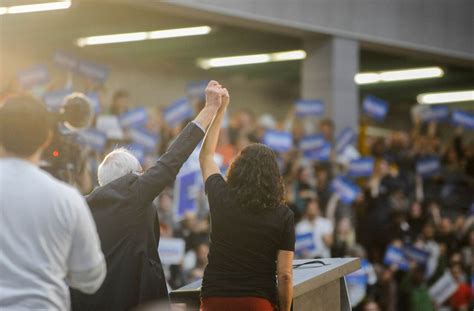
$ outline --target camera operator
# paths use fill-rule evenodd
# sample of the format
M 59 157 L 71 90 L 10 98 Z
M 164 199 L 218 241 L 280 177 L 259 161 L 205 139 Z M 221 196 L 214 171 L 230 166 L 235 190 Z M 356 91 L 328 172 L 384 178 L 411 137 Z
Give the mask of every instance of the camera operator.
M 78 130 L 83 130 L 89 127 L 93 117 L 92 105 L 89 99 L 83 93 L 74 92 L 64 98 L 59 109 L 50 112 L 51 117 L 56 125 L 53 131 L 52 140 L 48 147 L 43 152 L 41 164 L 41 168 L 49 173 L 54 177 L 71 185 L 78 189 L 82 193 L 88 193 L 92 190 L 93 184 L 89 164 L 87 157 L 88 150 L 83 148 L 78 141 Z
M 0 310 L 34 309 L 49 310 L 70 310 L 69 285 L 85 293 L 93 293 L 101 286 L 106 274 L 106 267 L 95 225 L 86 202 L 77 190 L 57 180 L 39 168 L 41 154 L 51 141 L 53 127 L 50 115 L 44 106 L 31 97 L 21 96 L 8 98 L 4 104 L 0 104 L 0 241 Z

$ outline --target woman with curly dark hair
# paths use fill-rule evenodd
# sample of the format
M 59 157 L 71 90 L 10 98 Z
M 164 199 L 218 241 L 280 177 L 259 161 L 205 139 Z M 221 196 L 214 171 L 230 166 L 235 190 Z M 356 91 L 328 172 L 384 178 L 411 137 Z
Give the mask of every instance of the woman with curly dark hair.
M 209 201 L 211 217 L 211 244 L 209 254 L 209 263 L 205 270 L 201 292 L 201 311 L 228 310 L 256 310 L 260 311 L 273 310 L 290 311 L 292 298 L 292 264 L 295 238 L 293 213 L 284 203 L 284 187 L 273 150 L 261 144 L 252 144 L 243 149 L 231 165 L 227 175 L 227 182 L 222 176 L 214 160 L 214 156 L 222 120 L 229 101 L 228 91 L 223 88 L 222 105 L 210 127 L 204 140 L 200 155 L 201 168 Z

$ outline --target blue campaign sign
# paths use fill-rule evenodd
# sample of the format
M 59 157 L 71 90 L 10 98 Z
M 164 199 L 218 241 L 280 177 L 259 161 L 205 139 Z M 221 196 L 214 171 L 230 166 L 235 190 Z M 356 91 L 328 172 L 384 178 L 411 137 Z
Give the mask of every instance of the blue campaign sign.
M 386 251 L 384 258 L 384 264 L 388 266 L 396 265 L 400 270 L 404 271 L 408 271 L 409 269 L 409 262 L 400 248 L 393 246 L 389 246 Z
M 361 158 L 354 160 L 349 163 L 348 172 L 348 176 L 354 178 L 364 177 L 368 177 L 372 175 L 374 169 L 374 165 L 375 161 L 372 157 L 361 157 Z
M 92 109 L 95 114 L 99 114 L 101 112 L 101 108 L 99 95 L 95 92 L 89 92 L 85 93 L 85 95 L 90 102 L 92 106 Z
M 141 145 L 136 143 L 132 143 L 126 146 L 126 147 L 139 161 L 142 165 L 144 163 L 145 159 L 146 152 L 144 147 Z
M 346 127 L 337 135 L 336 140 L 336 152 L 337 154 L 341 154 L 345 149 L 348 145 L 352 144 L 356 139 L 356 135 L 355 131 L 351 128 L 350 127 Z
M 119 116 L 119 120 L 120 124 L 123 128 L 136 127 L 142 126 L 147 122 L 148 118 L 145 108 L 141 107 L 140 107 L 128 111 L 123 113 Z
M 156 148 L 158 141 L 158 136 L 153 133 L 152 133 L 144 128 L 130 128 L 128 132 L 128 133 L 133 141 L 135 143 L 143 146 L 144 150 L 148 152 L 152 152 L 156 150 Z
M 334 178 L 331 184 L 331 188 L 333 192 L 336 192 L 339 196 L 341 201 L 345 204 L 351 204 L 357 197 L 359 195 L 361 191 L 359 187 L 346 178 L 345 178 L 341 176 L 337 176 L 339 177 Z
M 166 122 L 170 127 L 173 127 L 188 119 L 192 118 L 194 114 L 192 107 L 187 98 L 184 97 L 177 100 L 170 105 L 164 110 L 163 115 Z
M 324 114 L 325 108 L 324 104 L 321 100 L 311 99 L 300 99 L 295 102 L 295 115 L 298 117 L 309 117 L 320 116 Z
M 416 247 L 412 245 L 407 245 L 403 246 L 402 251 L 405 257 L 410 260 L 414 261 L 420 264 L 426 264 L 428 261 L 430 256 L 430 252 L 424 250 Z
M 55 63 L 64 68 L 68 70 L 73 71 L 77 69 L 78 63 L 79 62 L 77 58 L 70 54 L 66 53 L 62 51 L 56 51 L 53 56 L 53 59 Z
M 441 121 L 445 120 L 449 117 L 450 113 L 449 107 L 440 105 L 438 106 L 431 106 L 426 109 L 422 110 L 421 113 L 420 117 L 423 122 L 437 121 Z
M 299 143 L 299 148 L 303 151 L 312 151 L 320 149 L 326 145 L 328 143 L 324 136 L 320 134 L 317 134 L 313 135 L 309 135 L 302 137 Z
M 325 142 L 321 148 L 314 150 L 303 151 L 303 157 L 310 160 L 321 161 L 329 161 L 330 159 L 331 151 L 332 147 L 330 143 L 326 142 Z
M 452 123 L 456 126 L 460 126 L 465 128 L 468 129 L 474 130 L 474 112 L 463 111 L 461 110 L 457 110 L 452 112 Z
M 175 192 L 175 217 L 180 220 L 185 214 L 186 212 L 190 211 L 192 212 L 197 210 L 197 205 L 196 190 L 199 188 L 200 172 L 195 170 L 188 173 L 184 174 L 178 176 L 177 181 Z
M 66 96 L 70 95 L 73 92 L 69 89 L 61 89 L 55 91 L 49 92 L 44 94 L 43 99 L 47 107 L 50 111 L 59 111 Z
M 355 285 L 367 285 L 368 283 L 368 278 L 367 269 L 369 265 L 369 262 L 365 259 L 361 259 L 361 268 L 346 276 L 346 281 L 348 284 Z
M 277 152 L 286 152 L 290 150 L 293 144 L 293 140 L 292 135 L 290 132 L 282 131 L 271 130 L 267 130 L 264 135 L 263 139 L 263 143 L 270 147 L 273 150 Z
M 365 114 L 378 121 L 383 121 L 388 112 L 389 106 L 388 102 L 371 95 L 369 95 L 364 98 L 363 103 L 363 110 Z
M 161 237 L 159 242 L 158 253 L 159 253 L 161 262 L 166 265 L 178 265 L 182 263 L 185 253 L 185 244 L 186 244 L 184 239 L 174 238 L 167 238 Z
M 33 86 L 47 83 L 50 79 L 49 73 L 48 69 L 46 65 L 38 65 L 18 72 L 18 79 L 20 83 L 24 88 L 28 88 Z
M 416 170 L 417 174 L 423 177 L 429 177 L 434 175 L 438 173 L 440 169 L 440 161 L 438 157 L 434 156 L 430 156 L 419 159 L 416 164 Z
M 91 79 L 101 81 L 99 82 L 104 82 L 107 78 L 109 73 L 109 69 L 106 66 L 88 61 L 84 60 L 80 60 L 77 68 L 78 72 L 79 73 Z
M 98 152 L 103 152 L 105 148 L 107 141 L 107 139 L 106 134 L 96 129 L 91 128 L 80 131 L 78 134 L 78 140 L 80 144 L 88 146 Z
M 316 246 L 314 242 L 314 237 L 312 232 L 308 232 L 301 234 L 297 234 L 295 238 L 295 251 L 298 256 L 301 256 L 304 252 L 308 252 L 310 253 L 315 251 L 316 250 Z
M 207 86 L 209 81 L 205 80 L 200 80 L 202 81 L 193 81 L 187 84 L 186 88 L 186 92 L 189 97 L 194 98 L 204 99 L 205 97 L 205 90 Z

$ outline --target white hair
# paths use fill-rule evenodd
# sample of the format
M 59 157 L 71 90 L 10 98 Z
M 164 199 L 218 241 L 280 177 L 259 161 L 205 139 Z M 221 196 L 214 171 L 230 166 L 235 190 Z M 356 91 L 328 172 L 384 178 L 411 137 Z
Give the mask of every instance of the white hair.
M 130 151 L 125 148 L 118 148 L 109 153 L 104 159 L 98 168 L 98 181 L 100 186 L 106 185 L 110 182 L 117 179 L 130 173 L 139 173 L 143 170 L 138 160 Z

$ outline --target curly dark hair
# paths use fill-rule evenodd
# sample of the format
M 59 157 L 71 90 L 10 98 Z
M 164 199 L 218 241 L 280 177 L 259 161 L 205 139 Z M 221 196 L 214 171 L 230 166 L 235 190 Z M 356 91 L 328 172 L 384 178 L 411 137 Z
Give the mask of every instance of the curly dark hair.
M 284 203 L 284 187 L 282 178 L 277 163 L 275 153 L 264 144 L 255 144 L 251 144 L 244 148 L 233 162 L 228 170 L 227 177 L 229 187 L 235 201 L 239 207 L 244 207 L 251 210 L 275 208 Z

